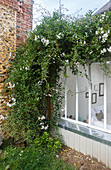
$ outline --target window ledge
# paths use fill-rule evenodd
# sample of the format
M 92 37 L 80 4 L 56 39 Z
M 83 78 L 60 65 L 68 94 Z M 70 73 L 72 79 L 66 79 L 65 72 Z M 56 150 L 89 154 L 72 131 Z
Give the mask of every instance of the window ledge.
M 88 127 L 85 126 L 74 122 L 71 122 L 67 120 L 61 118 L 59 121 L 59 127 L 75 133 L 83 136 L 94 140 L 107 145 L 111 146 L 111 134 L 109 133 L 98 130 Z

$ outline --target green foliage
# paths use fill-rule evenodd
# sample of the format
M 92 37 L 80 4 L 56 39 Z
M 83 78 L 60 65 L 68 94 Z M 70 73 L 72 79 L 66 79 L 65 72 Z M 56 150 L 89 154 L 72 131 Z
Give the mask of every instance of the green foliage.
M 59 115 L 59 112 L 62 100 L 61 90 L 61 84 L 59 83 L 60 73 L 69 65 L 73 73 L 75 74 L 79 73 L 78 66 L 79 65 L 85 66 L 85 64 L 90 64 L 94 62 L 100 62 L 104 64 L 105 68 L 107 68 L 105 62 L 107 58 L 106 58 L 111 52 L 111 33 L 110 29 L 111 21 L 111 10 L 103 14 L 94 16 L 90 11 L 85 17 L 75 21 L 69 21 L 62 16 L 62 17 L 56 12 L 53 13 L 53 16 L 48 17 L 44 17 L 41 24 L 31 33 L 27 41 L 27 43 L 17 50 L 15 60 L 14 58 L 9 71 L 9 77 L 7 82 L 7 86 L 11 84 L 11 88 L 10 92 L 8 96 L 12 101 L 12 105 L 5 127 L 7 134 L 16 140 L 14 141 L 31 143 L 35 139 L 38 134 L 41 135 L 45 131 L 49 131 L 52 127 L 53 123 L 55 126 L 55 115 Z M 45 118 L 41 119 L 43 115 Z
M 57 150 L 61 148 L 61 141 L 60 143 L 59 138 L 54 138 L 50 137 L 49 133 L 45 132 L 44 132 L 42 136 L 34 140 L 34 144 L 39 148 L 42 147 L 42 149 L 56 152 Z
M 6 168 L 13 170 L 29 170 L 27 169 L 34 170 L 44 170 L 55 169 L 53 170 L 60 169 L 66 169 L 64 170 L 75 169 L 71 167 L 70 167 L 64 163 L 63 162 L 58 156 L 58 154 L 56 158 L 56 154 L 58 153 L 58 149 L 62 148 L 61 147 L 61 142 L 57 139 L 50 137 L 50 135 L 46 132 L 44 132 L 42 136 L 34 141 L 34 144 L 32 144 L 29 146 L 25 148 L 20 147 L 18 148 L 10 146 L 6 148 L 0 159 L 0 170 L 2 170 Z

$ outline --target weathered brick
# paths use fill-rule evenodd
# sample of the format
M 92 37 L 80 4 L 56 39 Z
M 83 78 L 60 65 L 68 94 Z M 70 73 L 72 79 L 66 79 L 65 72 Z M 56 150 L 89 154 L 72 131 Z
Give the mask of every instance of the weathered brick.
M 8 111 L 8 107 L 5 102 L 9 102 L 9 100 L 6 96 L 8 91 L 4 92 L 3 87 L 3 82 L 6 80 L 7 76 L 7 70 L 10 66 L 12 60 L 11 57 L 16 49 L 17 46 L 18 48 L 22 40 L 24 42 L 26 39 L 26 31 L 30 29 L 32 29 L 32 20 L 33 14 L 32 16 L 33 1 L 31 0 L 24 0 L 23 4 L 21 8 L 22 9 L 21 11 L 19 6 L 18 5 L 18 1 L 20 0 L 0 0 L 0 42 L 0 115 L 6 115 Z M 23 12 L 23 13 L 21 12 L 22 10 Z M 6 26 L 7 24 L 7 28 Z M 1 127 L 1 123 L 0 125 Z

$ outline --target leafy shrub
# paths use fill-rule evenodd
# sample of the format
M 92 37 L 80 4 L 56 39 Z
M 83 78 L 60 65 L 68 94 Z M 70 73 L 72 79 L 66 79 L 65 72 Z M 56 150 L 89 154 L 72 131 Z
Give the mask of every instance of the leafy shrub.
M 42 147 L 42 149 L 46 150 L 45 149 L 50 151 L 48 152 L 52 151 L 55 152 L 59 151 L 57 150 L 60 149 L 62 145 L 58 138 L 56 138 L 50 137 L 49 133 L 45 132 L 44 131 L 43 135 L 35 140 L 34 141 L 35 146 L 39 148 Z
M 5 129 L 8 135 L 12 137 L 18 142 L 22 142 L 31 143 L 39 133 L 40 137 L 44 131 L 49 131 L 55 123 L 55 115 L 60 115 L 60 109 L 62 101 L 62 97 L 61 93 L 62 89 L 60 82 L 60 75 L 61 71 L 65 72 L 67 65 L 72 69 L 73 74 L 81 74 L 82 72 L 78 69 L 78 65 L 82 65 L 85 70 L 85 66 L 90 64 L 94 62 L 99 62 L 103 63 L 103 67 L 108 70 L 106 63 L 106 57 L 110 56 L 111 50 L 111 33 L 110 29 L 111 21 L 111 11 L 108 11 L 101 15 L 92 15 L 91 10 L 85 17 L 74 21 L 65 19 L 64 15 L 54 12 L 52 16 L 44 17 L 40 25 L 38 25 L 28 38 L 26 44 L 22 44 L 22 48 L 17 49 L 15 60 L 14 58 L 9 71 L 9 75 L 8 79 L 6 83 L 5 90 L 9 92 L 6 99 L 6 101 L 8 97 L 13 104 L 7 103 L 9 107 L 11 104 L 10 114 L 9 112 L 7 121 L 5 125 Z M 40 119 L 43 115 L 46 119 L 42 120 Z M 85 73 L 85 74 L 88 79 L 87 72 Z
M 6 168 L 8 168 L 12 170 L 47 170 L 52 169 L 56 170 L 60 169 L 68 169 L 66 170 L 74 169 L 63 163 L 63 162 L 60 158 L 56 157 L 56 155 L 58 151 L 61 147 L 61 142 L 58 141 L 58 140 L 51 137 L 49 135 L 47 132 L 44 132 L 42 136 L 34 141 L 34 144 L 32 144 L 29 146 L 25 148 L 21 148 L 21 147 L 18 148 L 10 146 L 7 148 L 1 157 L 0 162 L 0 170 L 2 170 Z

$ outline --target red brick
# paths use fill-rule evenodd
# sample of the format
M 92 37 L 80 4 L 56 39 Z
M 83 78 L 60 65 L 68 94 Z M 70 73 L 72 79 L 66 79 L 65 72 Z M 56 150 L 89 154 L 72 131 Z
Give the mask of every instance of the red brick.
M 22 36 L 23 36 L 23 32 L 26 32 L 28 28 L 29 29 L 32 29 L 32 22 L 33 22 L 31 18 L 33 18 L 33 15 L 30 13 L 33 11 L 32 7 L 33 9 L 33 4 L 32 0 L 28 0 L 23 2 L 22 5 L 23 14 L 19 12 L 18 11 L 18 0 L 12 0 L 14 1 L 10 0 L 0 0 L 0 3 L 10 7 L 11 8 L 16 10 L 17 12 L 17 16 L 16 20 L 17 22 L 17 26 L 20 26 L 20 33 L 18 33 L 16 34 L 20 36 L 22 32 Z M 27 5 L 26 3 L 27 1 Z M 17 40 L 18 42 L 18 39 Z

